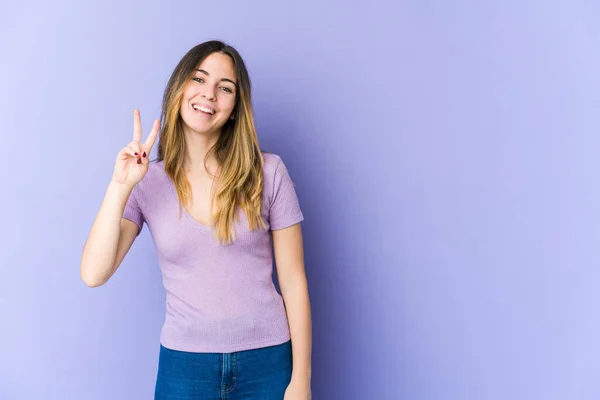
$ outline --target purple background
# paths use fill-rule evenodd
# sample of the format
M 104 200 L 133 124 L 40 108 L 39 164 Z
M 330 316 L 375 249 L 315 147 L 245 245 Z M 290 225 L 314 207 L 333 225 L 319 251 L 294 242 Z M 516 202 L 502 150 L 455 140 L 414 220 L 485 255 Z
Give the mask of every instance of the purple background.
M 253 78 L 255 111 L 262 149 L 281 154 L 294 180 L 304 215 L 306 264 L 313 310 L 313 398 L 320 399 L 514 400 L 599 399 L 600 343 L 599 164 L 600 6 L 590 1 L 403 1 L 339 2 L 221 1 L 217 2 L 64 1 L 4 3 L 0 15 L 1 204 L 0 279 L 0 399 L 62 400 L 150 399 L 153 394 L 165 298 L 151 237 L 146 227 L 112 280 L 100 288 L 88 289 L 78 277 L 81 250 L 109 182 L 117 151 L 132 139 L 132 109 L 140 108 L 145 138 L 159 112 L 162 93 L 173 68 L 188 49 L 207 39 L 222 38 L 240 49 Z

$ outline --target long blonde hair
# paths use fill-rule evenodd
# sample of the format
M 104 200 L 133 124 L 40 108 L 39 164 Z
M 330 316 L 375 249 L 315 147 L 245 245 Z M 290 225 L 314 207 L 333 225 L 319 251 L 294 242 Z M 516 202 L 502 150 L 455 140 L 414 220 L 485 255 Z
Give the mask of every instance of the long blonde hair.
M 214 232 L 218 242 L 229 244 L 235 240 L 234 220 L 239 221 L 237 213 L 238 205 L 245 212 L 250 230 L 267 227 L 261 216 L 261 197 L 263 186 L 263 169 L 264 160 L 260 150 L 252 111 L 250 78 L 242 58 L 234 48 L 220 41 L 214 40 L 197 45 L 188 52 L 176 66 L 169 80 L 163 96 L 161 119 L 161 130 L 158 147 L 158 161 L 164 161 L 164 170 L 174 183 L 179 201 L 180 210 L 179 217 L 181 219 L 181 207 L 186 205 L 190 199 L 191 187 L 183 167 L 186 145 L 182 119 L 179 112 L 186 83 L 193 77 L 195 68 L 209 55 L 216 52 L 228 55 L 233 61 L 238 87 L 233 114 L 235 119 L 230 119 L 224 124 L 216 144 L 210 148 L 204 160 L 204 166 L 213 153 L 218 163 L 220 172 L 214 192 L 217 208 L 214 216 Z

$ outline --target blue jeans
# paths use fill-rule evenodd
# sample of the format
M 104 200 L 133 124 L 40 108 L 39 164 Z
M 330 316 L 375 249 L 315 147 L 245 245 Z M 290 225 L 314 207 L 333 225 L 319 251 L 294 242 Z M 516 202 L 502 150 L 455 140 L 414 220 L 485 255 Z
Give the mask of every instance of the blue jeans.
M 223 399 L 234 400 L 250 400 L 254 399 L 267 400 L 282 400 L 286 389 L 290 382 L 292 370 L 292 354 L 291 339 L 283 344 L 229 353 L 197 353 L 180 351 L 167 348 L 161 344 L 160 348 L 157 377 L 155 389 L 155 400 L 191 400 L 202 399 L 219 400 Z

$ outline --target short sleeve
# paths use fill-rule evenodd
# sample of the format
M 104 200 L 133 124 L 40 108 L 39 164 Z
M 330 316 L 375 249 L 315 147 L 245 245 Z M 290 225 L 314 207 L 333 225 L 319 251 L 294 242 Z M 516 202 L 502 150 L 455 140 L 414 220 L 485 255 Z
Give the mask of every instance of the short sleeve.
M 143 226 L 144 219 L 143 214 L 139 205 L 138 200 L 139 192 L 138 185 L 135 185 L 133 189 L 130 194 L 124 209 L 122 217 L 132 221 L 136 223 L 139 228 L 138 235 L 141 233 Z
M 271 199 L 269 215 L 269 222 L 271 230 L 276 230 L 285 228 L 300 222 L 304 219 L 293 183 L 283 162 L 280 158 L 275 169 L 273 185 L 273 191 Z

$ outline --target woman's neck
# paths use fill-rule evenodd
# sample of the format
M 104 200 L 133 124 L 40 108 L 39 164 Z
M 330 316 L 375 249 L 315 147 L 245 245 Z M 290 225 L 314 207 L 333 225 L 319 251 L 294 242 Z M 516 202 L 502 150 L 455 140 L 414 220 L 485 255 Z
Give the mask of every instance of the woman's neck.
M 191 174 L 208 174 L 215 175 L 218 168 L 218 163 L 215 157 L 214 153 L 208 158 L 205 168 L 204 160 L 210 148 L 216 144 L 218 139 L 218 134 L 209 136 L 194 132 L 185 133 L 186 141 L 186 153 L 184 161 L 184 169 L 186 173 Z

